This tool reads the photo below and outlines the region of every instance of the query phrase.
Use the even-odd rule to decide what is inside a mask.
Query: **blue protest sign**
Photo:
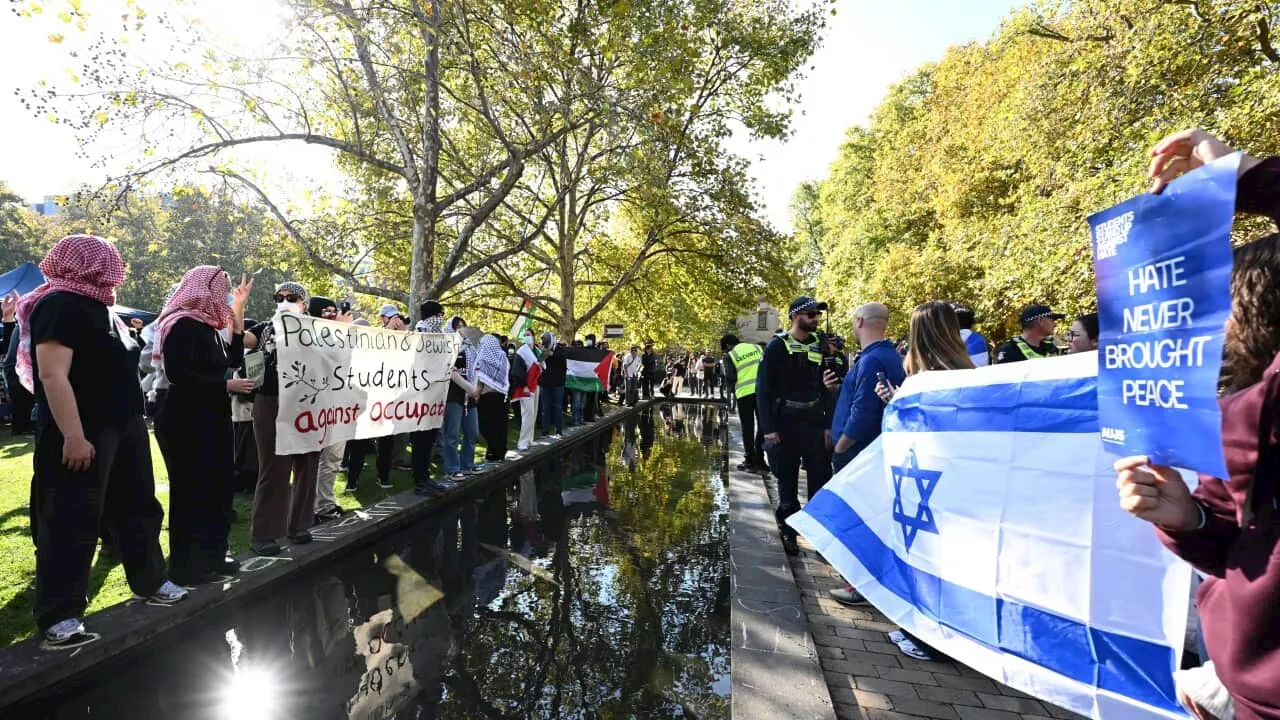
[[[1176,466],[1226,478],[1217,390],[1226,321],[1231,310],[1230,279],[1232,260],[1230,233],[1234,211],[1239,154],[1231,155],[1177,179],[1159,195],[1144,194],[1090,217],[1099,310],[1099,353],[1098,406],[1102,439],[1110,451],[1123,455],[1147,454],[1156,463]]]

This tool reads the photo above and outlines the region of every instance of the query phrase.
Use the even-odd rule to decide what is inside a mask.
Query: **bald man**
[[[854,314],[854,333],[862,349],[859,359],[844,379],[833,418],[832,436],[837,439],[833,457],[834,470],[838,472],[879,435],[884,404],[875,393],[878,375],[882,372],[895,387],[903,382],[905,375],[901,359],[893,344],[885,338],[889,317],[889,309],[881,303],[868,303],[858,307]]]

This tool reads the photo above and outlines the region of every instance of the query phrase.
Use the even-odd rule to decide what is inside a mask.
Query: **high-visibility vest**
[[[1015,345],[1020,351],[1026,359],[1041,359],[1049,356],[1039,352],[1031,346],[1020,336],[1015,336],[1014,341]]]
[[[789,353],[794,355],[799,354],[805,354],[810,362],[820,365],[822,361],[821,341],[819,336],[815,334],[809,343],[802,343],[796,340],[788,333],[782,336],[785,346]]]
[[[759,365],[763,356],[763,352],[756,344],[743,342],[736,345],[730,350],[729,355],[735,369],[737,377],[737,383],[735,387],[735,397],[740,398],[755,394]]]

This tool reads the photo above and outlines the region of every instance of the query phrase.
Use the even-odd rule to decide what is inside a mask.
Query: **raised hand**
[[[237,317],[242,317],[255,281],[254,277],[243,274],[240,283],[232,291],[232,301],[231,306],[233,311]]]
[[[1232,153],[1236,150],[1218,138],[1199,128],[1192,128],[1164,137],[1151,151],[1152,159],[1148,174],[1153,180],[1151,193],[1158,194],[1175,178]],[[1258,163],[1259,159],[1246,154],[1241,160],[1238,172],[1241,175]]]
[[[14,290],[0,298],[0,315],[2,315],[4,322],[14,322],[16,317],[16,313],[19,296],[18,291]]]

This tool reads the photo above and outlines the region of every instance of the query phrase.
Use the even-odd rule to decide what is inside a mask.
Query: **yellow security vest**
[[[762,350],[754,343],[741,342],[729,351],[730,358],[733,363],[737,377],[737,383],[735,387],[735,396],[739,399],[749,395],[753,395],[756,391],[758,368],[763,355]]]

